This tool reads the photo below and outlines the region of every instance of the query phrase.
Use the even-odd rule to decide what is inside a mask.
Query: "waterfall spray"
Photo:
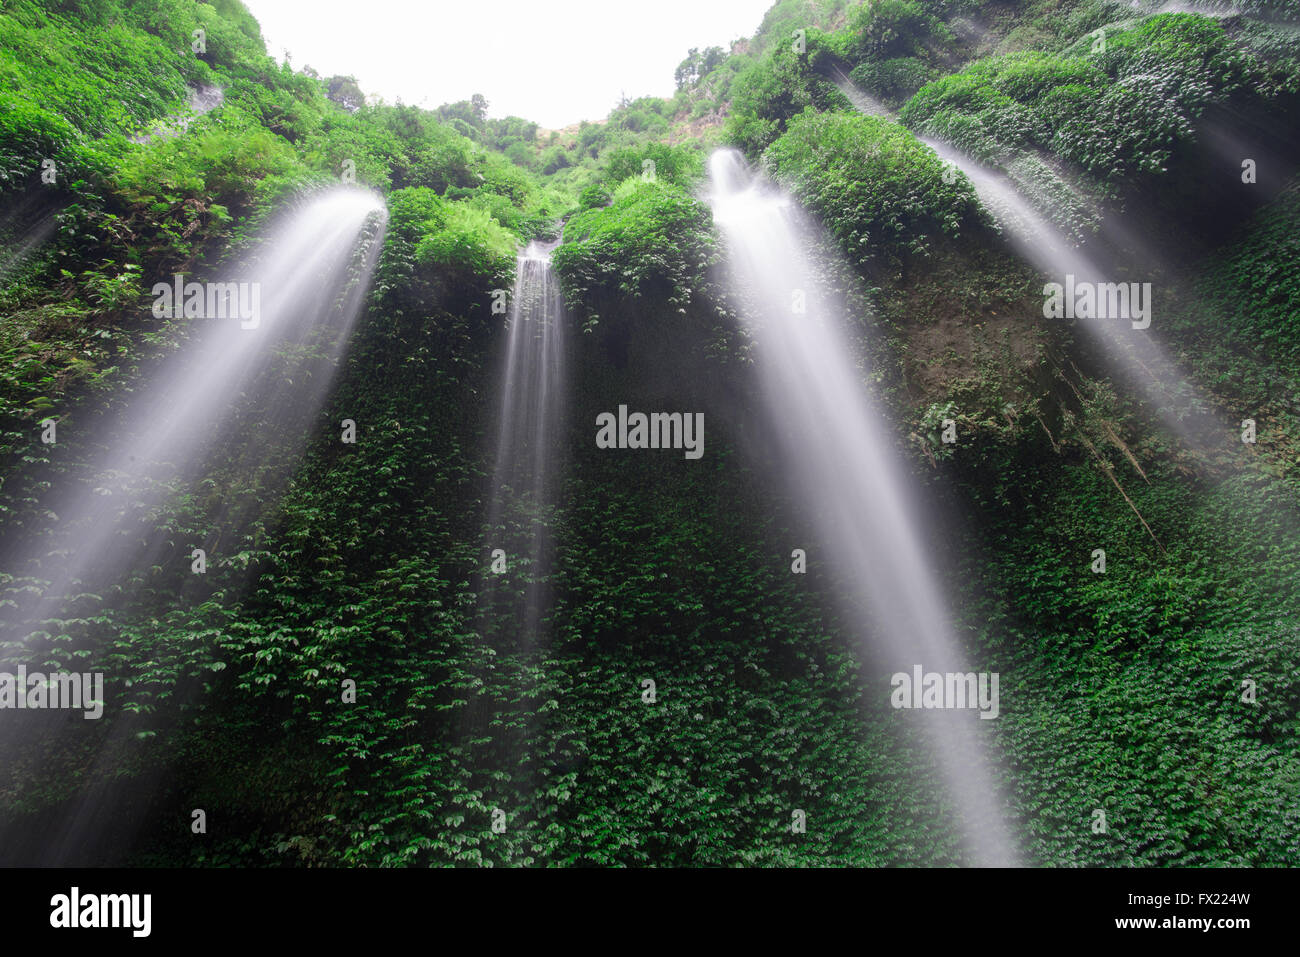
[[[0,624],[0,673],[40,664],[57,648],[69,651],[62,618],[83,614],[79,603],[113,592],[129,595],[150,585],[149,568],[190,566],[192,543],[153,533],[158,517],[177,496],[197,494],[219,451],[225,472],[252,483],[262,495],[275,496],[314,425],[361,309],[383,239],[386,214],[379,196],[357,189],[335,189],[316,195],[285,214],[244,263],[212,283],[181,276],[181,289],[205,293],[186,300],[194,309],[164,310],[160,292],[152,314],[176,316],[165,329],[176,350],[159,358],[130,389],[123,409],[97,416],[90,409],[75,409],[59,427],[58,441],[88,466],[80,482],[71,473],[43,499],[46,528],[4,538],[0,569],[7,606]],[[0,844],[17,859],[63,865],[127,830],[144,811],[118,792],[112,772],[128,747],[140,717],[119,707],[124,681],[132,676],[95,664],[106,673],[105,731],[93,733],[50,712],[19,714],[0,737],[0,765],[10,768],[41,767],[36,755],[94,743],[97,749],[86,788],[68,803],[38,843],[27,848],[28,834],[4,834]],[[233,288],[257,289],[256,323],[205,311]],[[205,518],[223,523],[236,538],[245,529],[233,502],[221,502]],[[275,460],[268,461],[267,438],[276,439]],[[175,276],[158,283],[174,289]],[[215,550],[207,560],[223,560]]]
[[[488,548],[502,551],[507,576],[520,570],[528,576],[520,609],[511,624],[523,638],[536,641],[545,604],[546,583],[553,560],[552,512],[555,506],[558,433],[561,402],[563,331],[560,291],[549,262],[554,245],[532,242],[519,254],[508,317],[508,336],[502,372],[495,461],[487,507]],[[494,572],[488,584],[498,580]]]
[[[726,243],[732,283],[757,344],[768,420],[793,465],[792,488],[814,513],[821,540],[833,553],[833,560],[861,589],[865,613],[851,607],[860,627],[874,636],[872,655],[889,673],[963,673],[967,671],[944,610],[944,603],[917,531],[918,512],[906,493],[906,478],[891,452],[887,426],[867,396],[852,351],[829,298],[821,296],[794,211],[785,196],[752,180],[738,152],[724,149],[711,157],[712,206]],[[1003,866],[1016,860],[1000,800],[994,790],[973,711],[939,709],[899,713],[924,727],[972,863]],[[791,309],[792,293],[802,293],[803,309]]]
[[[1198,447],[1199,442],[1184,418],[1188,407],[1202,409],[1206,402],[1179,371],[1148,327],[1152,326],[1150,283],[1115,282],[1118,263],[1105,263],[1081,249],[1029,201],[1010,175],[979,163],[945,143],[921,135],[920,139],[944,161],[967,176],[982,204],[1017,254],[1043,275],[1045,298],[1048,285],[1096,292],[1090,314],[1078,316],[1080,329],[1104,347],[1112,369],[1123,381],[1143,395],[1160,416],[1163,423],[1189,447]],[[856,87],[838,70],[834,82],[859,112],[898,122],[889,110]],[[1145,290],[1143,317],[1132,313],[1131,284]],[[1097,307],[1118,300],[1122,293],[1125,308],[1112,316]],[[1046,300],[1043,313],[1046,321],[1067,321],[1077,318],[1072,310],[1049,317]],[[1226,420],[1219,429],[1221,436],[1233,434]]]

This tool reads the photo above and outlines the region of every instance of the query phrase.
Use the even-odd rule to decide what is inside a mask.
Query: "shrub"
[[[822,114],[809,110],[793,118],[786,133],[764,153],[764,161],[771,174],[819,216],[849,254],[862,263],[878,259],[897,261],[908,255],[925,252],[930,237],[940,233],[956,237],[964,225],[980,216],[973,189],[964,178],[944,183],[944,165],[937,155],[901,126],[885,119],[853,113]]]
[[[682,309],[690,299],[692,286],[699,282],[713,255],[712,217],[708,207],[672,184],[628,179],[616,192],[611,206],[581,211],[565,224],[564,243],[554,253],[553,264],[572,307],[584,306],[594,314],[591,304],[603,297],[638,297],[654,289],[662,290],[668,303]]]

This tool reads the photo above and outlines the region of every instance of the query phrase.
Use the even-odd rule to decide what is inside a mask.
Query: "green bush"
[[[763,58],[752,60],[737,76],[731,87],[730,114],[725,132],[726,140],[754,158],[785,130],[787,122],[810,106],[822,109],[843,107],[848,103],[838,89],[819,71],[828,67],[834,58],[827,35],[815,29],[806,30],[806,53],[798,54],[788,42],[774,45]]]
[[[1022,53],[980,60],[960,72],[927,84],[909,100],[899,115],[903,123],[921,133],[944,140],[960,150],[985,161],[1000,159],[1013,152],[1050,146],[1053,132],[1039,106],[1040,100],[1061,84],[1076,90],[1101,88],[1105,74],[1084,60],[1061,59],[1050,54]]]
[[[899,102],[909,97],[933,78],[934,70],[923,60],[913,57],[901,57],[882,61],[868,60],[855,67],[848,76],[854,85],[889,102]]]
[[[944,165],[935,154],[904,128],[885,119],[853,113],[818,113],[809,109],[792,120],[786,133],[764,153],[764,162],[770,173],[815,212],[851,257],[861,263],[896,263],[908,256],[925,253],[932,238],[940,234],[956,237],[965,226],[978,221],[981,214],[972,188],[963,176],[945,184]]]
[[[1165,14],[1146,18],[1128,27],[1106,29],[1103,36],[1085,35],[1061,54],[1023,52],[980,59],[957,73],[927,84],[911,97],[900,114],[904,124],[924,135],[934,136],[983,161],[1006,165],[1014,156],[1032,151],[1051,151],[1074,164],[1112,192],[1137,189],[1141,178],[1164,174],[1172,162],[1194,150],[1197,122],[1208,107],[1275,95],[1287,86],[1263,70],[1258,56],[1234,41],[1220,21],[1190,14]]]
[[[284,140],[267,131],[251,119],[231,110],[226,113],[221,126],[210,126],[188,135],[155,142],[125,154],[113,180],[126,202],[141,205],[152,202],[179,204],[189,197],[214,200],[229,208],[245,209],[251,206],[255,188],[262,178],[285,174],[299,163],[296,153]]]
[[[594,184],[582,190],[579,197],[579,208],[584,210],[608,206],[612,202],[613,196],[605,186],[598,184]]]
[[[946,33],[946,29],[941,22],[924,10],[921,4],[912,0],[875,0],[856,7],[850,15],[846,31],[851,38],[844,52],[855,60],[867,59],[886,60],[909,57],[918,51],[933,33]]]
[[[626,147],[613,150],[605,155],[605,181],[614,187],[629,177],[644,175],[647,168],[645,164],[647,160],[652,161],[655,178],[679,185],[688,185],[702,173],[703,161],[700,151],[692,146],[675,146],[659,143],[651,143],[643,147]]]
[[[661,181],[651,182],[629,179],[618,191],[611,206],[580,211],[565,224],[563,244],[553,254],[553,266],[562,282],[571,307],[592,312],[592,305],[604,298],[639,297],[656,290],[668,305],[683,309],[712,259],[714,248],[712,217],[708,207],[679,188]]]
[[[418,262],[437,269],[454,270],[488,278],[498,275],[514,262],[515,238],[486,212],[472,205],[450,204],[444,207],[442,216],[426,222],[427,235],[417,243],[414,253]]]

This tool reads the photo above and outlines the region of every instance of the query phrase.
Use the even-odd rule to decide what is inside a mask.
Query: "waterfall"
[[[713,214],[725,241],[731,282],[756,343],[768,425],[792,466],[791,489],[813,514],[819,539],[832,553],[825,558],[860,588],[861,602],[853,602],[854,623],[873,636],[873,662],[894,673],[967,672],[944,609],[943,597],[918,534],[918,509],[906,492],[907,479],[893,452],[888,426],[864,390],[864,377],[841,314],[823,291],[805,251],[805,234],[787,197],[751,179],[738,152],[723,149],[710,158]],[[1013,864],[1015,856],[979,738],[984,723],[968,710],[891,711],[892,716],[923,730],[959,820],[955,823],[973,863],[983,865]],[[803,310],[791,308],[797,298],[803,299]]]
[[[56,442],[100,451],[92,487],[55,488],[45,504],[55,519],[49,537],[66,536],[65,559],[54,566],[41,563],[45,597],[58,601],[64,589],[85,575],[130,567],[128,533],[133,520],[157,507],[176,487],[199,474],[204,456],[227,440],[251,471],[261,465],[258,434],[238,434],[247,409],[236,410],[237,400],[253,398],[263,414],[259,426],[273,426],[280,435],[301,433],[323,401],[328,382],[315,362],[333,363],[346,345],[381,242],[373,232],[361,243],[363,228],[383,208],[378,198],[364,191],[339,189],[313,199],[289,216],[236,272],[215,282],[195,283],[191,277],[161,277],[154,290],[181,285],[183,299],[197,291],[193,309],[206,315],[171,318],[189,338],[152,368],[115,421],[104,422],[78,409],[57,425]],[[0,568],[13,574],[22,571],[22,557],[5,554]],[[214,287],[225,315],[207,317]],[[236,315],[235,300],[250,306],[246,319]]]
[[[503,579],[491,572],[488,583],[517,581],[521,571],[527,580],[510,624],[521,638],[536,641],[546,603],[554,546],[552,528],[556,494],[563,351],[562,302],[549,259],[555,244],[531,243],[518,255],[515,280],[509,306],[506,351],[502,368],[495,461],[488,497],[486,547],[504,552],[507,571]],[[520,597],[517,586],[509,591]]]
[[[506,652],[512,664],[534,660],[533,654],[545,649],[546,615],[552,603],[551,577],[555,558],[563,383],[563,310],[560,289],[551,267],[551,253],[556,243],[533,242],[519,253],[506,320],[506,340],[496,377],[501,386],[496,411],[494,462],[486,495],[486,523],[483,544],[483,571],[478,590],[478,631],[494,656]],[[474,694],[460,714],[459,738],[496,738],[500,732],[482,698]],[[532,758],[507,746],[504,753],[514,785],[524,794],[542,787]],[[520,701],[529,697],[538,671],[525,665],[517,672]]]
[[[1109,301],[1111,287],[1127,287],[1131,263],[1105,262],[1083,250],[1032,204],[1009,174],[980,163],[943,142],[923,136],[917,137],[941,159],[967,177],[981,202],[1015,252],[1042,274],[1044,284],[1057,283],[1066,297],[1073,288],[1096,290],[1099,301]],[[1165,424],[1188,448],[1205,448],[1185,419],[1189,415],[1203,412],[1208,404],[1165,353],[1153,331],[1129,317],[1089,317],[1078,318],[1078,326],[1096,343],[1103,347],[1112,371],[1146,398]],[[834,82],[858,111],[897,123],[897,118],[885,107],[858,89],[838,70]],[[1218,423],[1215,433],[1221,442],[1232,438],[1233,429],[1226,419]],[[1162,316],[1146,316],[1145,324],[1159,326]],[[1070,322],[1069,318],[1040,318],[1047,322]],[[1147,253],[1140,260],[1153,263],[1156,257]],[[1149,289],[1144,307],[1153,309]],[[1124,290],[1114,288],[1115,297]]]
[[[47,657],[59,645],[60,616],[79,617],[88,594],[155,588],[149,568],[191,571],[192,548],[205,547],[209,564],[225,560],[263,499],[277,495],[314,426],[362,306],[383,238],[386,215],[380,197],[356,188],[323,191],[283,214],[243,262],[206,284],[190,277],[158,276],[153,309],[170,350],[152,363],[126,391],[123,407],[103,411],[74,406],[59,422],[51,456],[65,456],[85,466],[70,466],[41,501],[46,527],[7,530],[0,547],[0,576],[7,605],[0,623],[0,672],[52,670]],[[104,734],[79,739],[100,724],[55,711],[5,711],[6,731],[0,738],[0,764],[27,768],[38,751],[94,739],[99,749],[86,789],[40,842],[29,847],[23,835],[5,834],[2,841],[14,858],[66,864],[115,831],[115,816],[127,821],[142,811],[114,792],[111,769],[139,719],[118,706],[125,675],[104,668],[101,651],[91,648],[83,666],[105,671]],[[214,469],[258,490],[249,503],[231,501],[229,491],[201,517],[226,534],[227,541],[189,541],[157,530],[160,515],[179,497],[201,497]],[[178,285],[191,310],[162,308],[162,288]]]

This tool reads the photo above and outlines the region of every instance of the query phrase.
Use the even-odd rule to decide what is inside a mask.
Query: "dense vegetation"
[[[849,301],[866,387],[888,408],[911,481],[945,518],[926,532],[964,642],[1004,678],[995,742],[1024,860],[1041,865],[1278,865],[1300,852],[1300,592],[1300,447],[1296,121],[1300,112],[1300,44],[1294,0],[1247,0],[1232,17],[1151,13],[1111,0],[781,0],[734,49],[688,47],[672,97],[626,100],[603,121],[550,132],[521,117],[491,118],[481,95],[427,110],[369,100],[354,80],[274,63],[239,0],[5,0],[0,9],[0,523],[0,658],[49,669],[104,670],[113,706],[90,733],[0,743],[4,860],[35,860],[48,831],[88,804],[95,828],[73,857],[80,863],[351,865],[450,864],[955,864],[969,861],[920,742],[897,730],[867,649],[833,599],[854,587],[826,567],[790,575],[792,544],[818,551],[751,412],[760,402],[749,341],[721,274],[726,252],[705,197],[706,156],[717,145],[736,147],[815,218],[814,258]],[[250,250],[277,212],[344,180],[378,192],[389,217],[365,309],[325,404],[300,435],[276,435],[266,409],[243,408],[259,445],[228,441],[159,509],[134,501],[140,562],[76,596],[59,618],[24,621],[17,612],[66,543],[52,532],[45,495],[56,486],[95,492],[94,451],[115,442],[114,415],[193,330],[150,314],[148,290],[156,277],[206,270]],[[562,239],[553,257],[574,332],[565,355],[572,392],[547,643],[531,645],[512,632],[508,602],[486,603],[484,530],[502,330],[491,292],[510,288],[518,246]],[[1037,209],[1106,262],[1138,262],[1158,290],[1156,332],[1182,374],[1202,444],[1183,442],[1073,324],[1042,319],[1041,278],[1015,252],[967,179],[920,139],[938,140],[1008,178]],[[601,454],[588,424],[621,401],[640,408],[708,409],[710,451],[701,462]],[[39,441],[46,417],[97,434],[94,446]],[[209,573],[198,579],[172,542],[215,542]],[[1243,183],[1240,141],[1259,149],[1260,181]],[[844,80],[882,105],[874,117],[855,111]],[[194,90],[223,91],[210,113],[189,109]],[[359,423],[359,443],[339,445],[340,420]],[[207,809],[209,833],[191,834],[190,809]],[[1237,439],[1243,418],[1258,421],[1258,445]],[[521,568],[508,583],[520,592],[540,570]],[[1107,810],[1109,834],[1090,831],[1095,808]],[[642,701],[642,679],[658,683],[659,703]],[[1104,575],[1089,569],[1094,548],[1109,556]],[[807,834],[791,833],[794,810],[808,813]]]

